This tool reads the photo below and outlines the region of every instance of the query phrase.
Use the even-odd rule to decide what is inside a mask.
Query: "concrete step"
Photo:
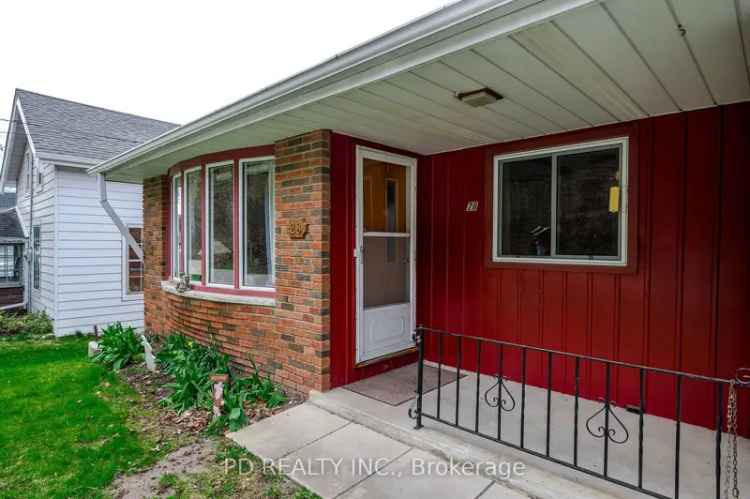
[[[524,458],[525,469],[523,475],[513,475],[506,477],[491,473],[491,467],[486,466],[487,463],[512,463],[519,462],[518,456],[504,453],[507,448],[498,443],[496,452],[492,452],[434,428],[424,427],[417,431],[374,414],[363,407],[357,394],[343,390],[335,390],[327,393],[314,392],[310,394],[309,402],[322,409],[396,440],[404,444],[430,453],[448,461],[472,463],[485,476],[514,491],[529,497],[541,499],[616,499],[629,496],[614,495],[565,478],[531,465]],[[351,393],[351,401],[348,394]]]

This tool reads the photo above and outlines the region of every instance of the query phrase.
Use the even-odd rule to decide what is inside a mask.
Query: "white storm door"
[[[360,363],[397,353],[413,347],[412,333],[415,319],[416,181],[416,159],[359,146],[357,150],[357,209],[356,218],[357,246],[355,252],[357,280],[356,361]]]

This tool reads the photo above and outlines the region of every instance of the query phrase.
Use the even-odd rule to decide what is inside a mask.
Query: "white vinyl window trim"
[[[204,180],[205,184],[205,202],[203,214],[205,218],[204,228],[206,228],[204,236],[205,257],[205,280],[206,286],[211,287],[229,289],[234,289],[237,283],[229,284],[211,282],[211,275],[212,257],[211,242],[213,235],[212,213],[211,209],[212,203],[213,192],[211,188],[210,175],[213,169],[226,166],[232,166],[232,174],[233,182],[236,174],[233,160],[230,160],[207,164],[206,163]],[[237,258],[237,254],[233,254],[233,258]],[[233,269],[236,262],[233,259]]]
[[[629,140],[626,136],[604,140],[585,142],[561,146],[520,152],[495,156],[493,160],[492,223],[492,261],[498,263],[566,264],[571,265],[625,267],[628,261],[628,164]],[[505,256],[501,255],[500,227],[499,220],[502,203],[501,195],[502,191],[502,167],[505,162],[512,160],[529,159],[537,157],[553,156],[551,215],[553,225],[551,229],[551,238],[556,236],[556,203],[557,199],[556,186],[556,155],[587,151],[597,149],[603,149],[609,147],[620,147],[620,192],[619,259],[597,259],[573,257],[563,257]]]
[[[143,262],[137,259],[131,259],[129,255],[129,246],[127,241],[123,236],[122,241],[122,300],[139,300],[143,298],[145,283],[144,267],[142,267],[142,285],[140,291],[130,291],[129,282],[130,284],[130,263],[137,261]],[[138,229],[142,232],[139,240],[142,248],[143,244],[143,225],[127,225],[126,227],[129,232],[132,229]]]
[[[187,169],[182,172],[184,180],[182,188],[183,206],[183,229],[182,233],[184,238],[182,255],[185,272],[192,276],[190,273],[190,258],[191,256],[189,247],[191,238],[188,222],[188,202],[189,198],[188,185],[188,176],[197,173],[199,180],[198,188],[200,193],[202,178],[201,177],[201,165]],[[202,206],[200,206],[201,222],[200,231],[205,226],[204,219],[206,215]],[[202,280],[193,280],[191,277],[190,282],[194,284],[201,284]],[[204,235],[201,233],[201,239],[204,240]],[[200,194],[199,195],[199,204],[200,202]]]
[[[268,192],[270,201],[269,242],[271,280],[275,284],[275,198],[274,194],[275,172],[274,156],[265,156],[263,157],[246,158],[239,161],[239,197],[240,201],[239,208],[240,215],[239,220],[239,253],[240,263],[239,281],[240,289],[247,290],[267,291],[274,290],[275,286],[243,286],[245,273],[245,245],[244,241],[245,211],[245,184],[246,166],[249,171],[248,174],[253,174],[267,172],[269,181]]]
[[[180,272],[179,262],[182,257],[180,253],[180,235],[181,237],[179,214],[178,208],[182,201],[182,176],[179,172],[172,177],[170,194],[171,198],[170,206],[171,228],[170,246],[171,256],[171,267],[170,272],[173,279],[178,279]],[[178,187],[180,193],[179,204],[178,201]]]
[[[22,175],[23,187],[23,192],[26,197],[30,196],[32,191],[30,190],[33,188],[32,183],[32,179],[33,161],[32,157],[31,152],[27,150],[24,157],[24,166],[25,170]]]
[[[41,230],[41,225],[35,225],[32,230],[32,286],[34,290],[41,290],[41,245],[42,241]]]

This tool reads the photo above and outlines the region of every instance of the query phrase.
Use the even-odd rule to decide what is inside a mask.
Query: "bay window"
[[[268,287],[273,285],[273,231],[272,220],[273,192],[272,176],[274,162],[271,158],[266,160],[243,161],[241,165],[242,171],[241,196],[243,201],[241,212],[242,220],[242,285],[246,287]]]
[[[233,163],[219,165],[208,166],[208,255],[208,280],[209,284],[233,285],[234,253],[233,179]]]
[[[172,178],[172,188],[171,205],[172,209],[171,216],[171,255],[172,277],[178,278],[181,272],[180,261],[182,253],[182,176],[178,174]]]
[[[200,184],[201,178],[201,172],[200,167],[185,171],[185,183],[184,187],[185,203],[185,249],[186,253],[185,260],[185,268],[190,277],[191,282],[202,282],[202,209]]]
[[[622,138],[563,147],[497,156],[494,163],[494,217],[493,262],[524,262],[590,264],[621,266],[627,265],[627,138]]]
[[[172,257],[171,273],[173,278],[187,274],[194,287],[204,291],[227,293],[251,294],[274,289],[274,199],[273,190],[275,165],[273,157],[263,156],[249,159],[235,158],[197,166],[175,167],[171,179],[171,211],[172,229],[170,233]]]

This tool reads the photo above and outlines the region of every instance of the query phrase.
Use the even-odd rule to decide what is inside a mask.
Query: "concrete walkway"
[[[453,463],[327,411],[308,402],[228,435],[234,441],[265,461],[273,461],[276,467],[297,482],[325,498],[384,498],[427,497],[431,499],[522,499],[530,496],[509,488],[476,469],[460,469],[460,463]]]

